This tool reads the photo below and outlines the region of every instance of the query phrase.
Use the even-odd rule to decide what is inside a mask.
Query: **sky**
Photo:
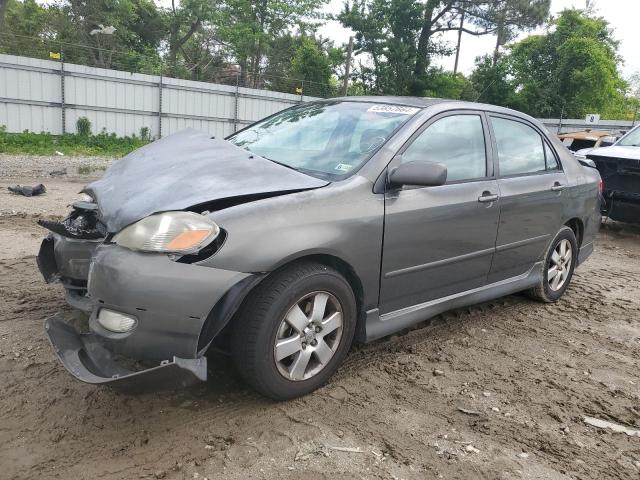
[[[640,14],[640,0],[596,0],[592,2],[598,15],[604,17],[610,24],[614,31],[614,37],[620,41],[619,53],[625,62],[621,69],[624,76],[628,77],[636,72],[640,72],[640,54],[637,49],[640,42],[639,24]],[[493,52],[496,40],[495,36],[489,35],[479,37],[463,34],[458,70],[468,75],[473,69],[475,58]],[[339,22],[331,21],[318,30],[322,36],[332,39],[338,44],[348,42],[349,36],[353,33],[341,26]],[[550,12],[554,15],[567,8],[585,8],[586,0],[552,0]],[[449,70],[453,70],[455,57],[434,58],[433,63]],[[344,0],[331,0],[325,8],[325,12],[335,14],[341,10]],[[448,32],[445,37],[454,47],[457,40],[457,32]],[[543,28],[533,32],[526,32],[521,34],[520,38],[537,33],[543,33]]]

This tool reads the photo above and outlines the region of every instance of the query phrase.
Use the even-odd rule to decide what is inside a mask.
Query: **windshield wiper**
[[[260,155],[261,157],[266,159],[272,162],[285,167],[291,169],[295,171],[301,172],[302,170],[285,163],[272,159],[263,155]]]

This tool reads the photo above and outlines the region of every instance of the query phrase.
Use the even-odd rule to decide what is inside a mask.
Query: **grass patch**
[[[144,138],[136,136],[118,137],[114,134],[101,133],[96,135],[88,135],[68,134],[57,136],[46,133],[37,133],[26,131],[22,133],[7,133],[4,127],[0,127],[0,153],[50,156],[55,155],[59,152],[69,156],[94,156],[121,157],[150,142],[148,137]]]

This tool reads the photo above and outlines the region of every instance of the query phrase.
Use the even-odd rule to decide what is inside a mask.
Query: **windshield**
[[[640,126],[631,131],[625,136],[616,144],[619,146],[636,146],[636,147],[640,146]]]
[[[307,104],[285,110],[232,136],[227,140],[236,145],[282,165],[314,175],[331,178],[344,176],[355,170],[365,162],[381,147],[397,128],[418,112],[418,108],[404,106],[358,102],[323,102]]]

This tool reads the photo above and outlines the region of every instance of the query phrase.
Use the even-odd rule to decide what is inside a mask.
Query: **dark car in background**
[[[586,158],[599,170],[603,183],[603,194],[604,200],[601,213],[614,220],[631,223],[640,223],[640,126],[637,126],[611,146],[601,148],[588,152]]]
[[[544,302],[558,301],[570,283],[574,269],[590,255],[600,223],[598,171],[584,167],[537,120],[513,110],[474,103],[419,98],[359,97],[313,102],[282,111],[223,140],[190,130],[157,141],[114,163],[101,179],[85,187],[86,200],[74,204],[69,217],[62,222],[42,222],[52,232],[42,246],[37,260],[46,281],[62,281],[71,304],[89,313],[87,324],[73,325],[60,315],[46,321],[47,334],[62,363],[76,377],[85,382],[133,388],[157,388],[170,381],[179,385],[207,378],[207,353],[213,345],[229,349],[240,374],[259,392],[276,399],[294,398],[320,387],[336,371],[354,341],[367,343],[411,326],[444,311],[522,291]]]
[[[558,137],[567,148],[580,160],[586,159],[586,155],[593,150],[599,148],[613,145],[623,134],[619,132],[611,132],[600,130],[594,130],[588,129],[586,130],[559,134]]]

